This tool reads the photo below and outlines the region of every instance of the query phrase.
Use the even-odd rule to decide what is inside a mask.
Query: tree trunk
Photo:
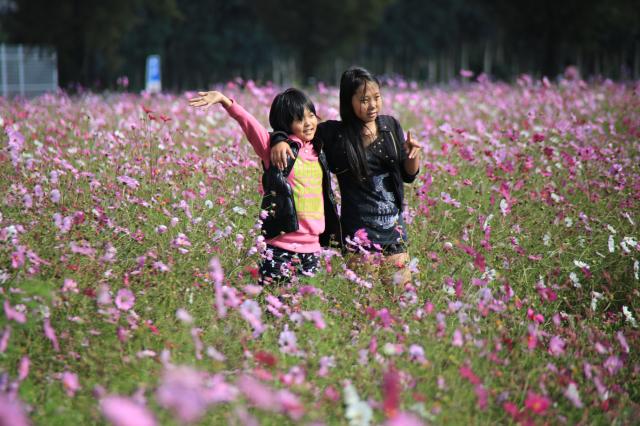
[[[633,79],[635,80],[639,80],[640,78],[640,42],[636,42],[635,45],[634,55],[633,70]]]
[[[427,68],[427,73],[428,71],[427,77],[429,84],[435,84],[437,80],[437,61],[435,58],[431,57],[428,59]]]
[[[492,59],[491,47],[492,47],[490,42],[487,42],[485,45],[483,57],[483,71],[486,75],[490,75],[492,71]]]

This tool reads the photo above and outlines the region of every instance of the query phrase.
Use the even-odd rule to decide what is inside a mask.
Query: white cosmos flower
[[[576,408],[583,408],[583,404],[580,398],[579,392],[577,387],[575,383],[571,382],[566,389],[564,393],[564,396],[571,401]]]
[[[243,215],[243,216],[246,215],[246,209],[243,208],[239,206],[236,206],[232,208],[232,211],[236,213],[236,214]]]
[[[443,290],[447,295],[452,296],[455,294],[455,290],[453,286],[450,286],[445,284],[444,286],[443,284]]]
[[[345,416],[349,421],[349,426],[369,426],[373,417],[373,413],[371,407],[364,401],[359,401],[356,403],[348,406],[346,411]]]
[[[611,225],[607,224],[606,226],[609,232],[613,233],[611,234],[616,234],[617,232]]]
[[[546,233],[543,237],[543,244],[546,246],[550,246],[550,243],[551,237],[549,233]]]
[[[635,223],[629,214],[629,213],[626,212],[622,215],[625,217],[626,217],[632,226],[635,226]]]
[[[581,288],[581,285],[577,276],[574,272],[571,272],[569,276],[570,279],[572,283],[575,288]]]
[[[372,409],[366,402],[361,400],[356,390],[350,382],[344,389],[344,400],[346,407],[345,417],[348,419],[350,426],[368,426],[371,422],[373,415]]]
[[[630,253],[630,249],[627,246],[627,244],[625,240],[624,240],[620,242],[620,246],[624,252],[625,253]]]
[[[584,262],[578,260],[574,260],[574,264],[579,268],[585,268],[589,269],[590,267],[589,265]]]
[[[598,301],[603,298],[603,294],[598,292],[592,291],[591,309],[594,311],[596,311]]]
[[[570,217],[566,217],[568,218],[565,218],[565,226],[568,227],[572,227],[573,225],[573,221]]]
[[[483,224],[482,229],[485,230],[493,218],[494,216],[493,214],[489,214],[486,218]]]
[[[508,204],[508,202],[504,198],[500,201],[500,205],[499,206],[502,214],[505,215],[507,214]]]
[[[608,249],[610,253],[613,253],[615,250],[615,242],[613,236],[614,235],[609,235],[608,242]]]
[[[631,327],[637,328],[637,323],[635,318],[634,318],[632,313],[627,306],[623,306],[623,313],[627,322],[628,322],[633,326]]]

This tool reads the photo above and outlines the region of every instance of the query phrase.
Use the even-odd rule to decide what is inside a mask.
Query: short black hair
[[[269,123],[274,131],[283,131],[291,134],[291,125],[294,120],[302,120],[307,109],[316,115],[315,106],[306,94],[300,90],[294,88],[290,88],[280,93],[273,99],[269,115]]]

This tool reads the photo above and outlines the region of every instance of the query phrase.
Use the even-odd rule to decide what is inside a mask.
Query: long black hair
[[[291,134],[291,125],[294,120],[303,120],[306,108],[315,115],[316,111],[313,103],[304,92],[294,88],[290,88],[280,93],[273,99],[269,115],[269,123],[274,131],[282,131]]]
[[[345,145],[348,163],[351,171],[356,178],[358,182],[362,184],[368,180],[369,174],[365,149],[362,143],[362,131],[365,125],[363,121],[358,118],[353,108],[352,99],[357,90],[362,86],[373,83],[379,86],[379,82],[377,78],[364,68],[358,67],[351,67],[345,71],[342,75],[340,83],[340,115],[345,131],[345,135],[347,140]]]

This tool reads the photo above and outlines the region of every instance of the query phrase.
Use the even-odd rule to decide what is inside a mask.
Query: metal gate
[[[55,50],[36,46],[10,45],[0,44],[0,94],[5,97],[12,97],[18,95],[24,97],[32,97],[47,92],[57,90],[58,86],[57,56]]]

